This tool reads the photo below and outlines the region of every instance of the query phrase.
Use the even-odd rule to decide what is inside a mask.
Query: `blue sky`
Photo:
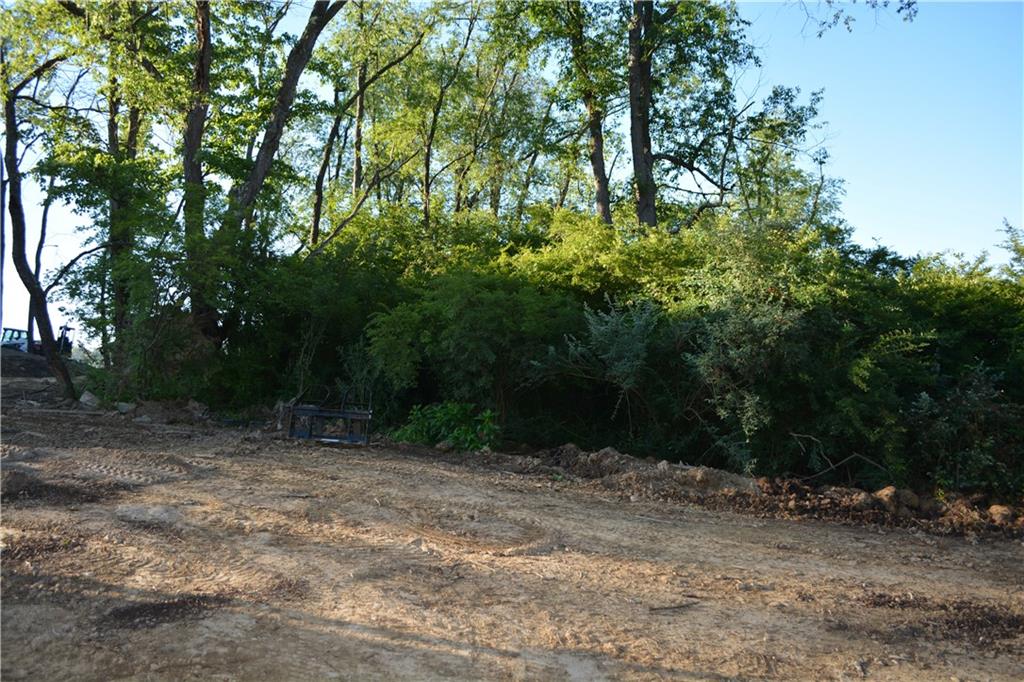
[[[1000,229],[1004,217],[1017,226],[1022,225],[1024,64],[1024,4],[1019,2],[921,3],[915,21],[906,24],[891,11],[874,12],[861,6],[846,6],[856,19],[852,33],[839,26],[818,39],[815,25],[804,25],[805,12],[799,4],[742,2],[739,12],[752,23],[747,34],[760,49],[763,64],[760,75],[764,91],[774,84],[798,85],[806,92],[824,88],[821,118],[828,122],[824,142],[832,157],[827,172],[845,180],[844,216],[855,228],[855,240],[869,245],[874,239],[907,255],[951,250],[972,256],[988,249],[993,261],[1005,261],[1006,254],[995,246],[1004,240]],[[808,1],[808,10],[817,11],[816,3]]]
[[[752,22],[747,33],[759,48],[763,65],[758,73],[749,74],[750,82],[760,82],[759,95],[766,95],[773,84],[800,86],[805,93],[821,88],[826,92],[820,115],[828,124],[822,136],[832,158],[827,172],[845,180],[844,216],[855,229],[855,239],[868,246],[874,239],[906,255],[950,251],[973,257],[987,250],[994,262],[1004,262],[1007,256],[999,247],[1003,217],[1019,227],[1023,222],[1024,154],[1024,6],[1021,2],[921,3],[915,21],[906,24],[889,11],[875,13],[860,5],[845,6],[857,19],[852,33],[839,26],[818,39],[800,3],[740,2],[740,13]],[[51,246],[44,251],[44,269],[55,269],[79,252],[78,216],[57,207],[51,214]],[[8,258],[4,266],[3,325],[24,327],[28,298]],[[30,227],[38,225],[39,208],[27,206]],[[55,304],[50,308],[57,324],[66,319]],[[38,192],[26,191],[26,203],[40,200]],[[817,11],[815,0],[807,0],[808,10]],[[36,241],[30,228],[29,243]]]

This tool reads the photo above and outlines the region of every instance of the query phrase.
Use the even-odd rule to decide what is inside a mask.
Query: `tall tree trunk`
[[[52,204],[52,192],[55,182],[55,176],[50,174],[44,196],[43,208],[40,220],[40,232],[35,251],[33,274],[35,279],[39,282],[42,269],[42,254],[46,241],[49,211]],[[27,349],[31,349],[34,342],[35,315],[30,305],[26,330],[28,335],[27,342]]]
[[[121,188],[110,187],[108,201],[108,223],[113,313],[113,344],[111,356],[114,367],[124,368],[126,335],[128,320],[130,277],[130,258],[133,247],[134,234],[126,204],[130,199],[130,190],[126,193]],[[111,78],[111,93],[107,126],[107,148],[116,166],[121,164],[127,156],[133,159],[136,154],[132,147],[138,140],[139,113],[137,107],[129,110],[129,134],[123,151],[120,136],[120,123],[119,119],[121,103],[117,80]]]
[[[324,184],[328,172],[333,151],[333,147],[340,128],[343,112],[337,111],[327,138],[314,188],[314,203],[310,239],[310,246],[316,246],[319,240],[321,215],[324,195]],[[335,87],[333,101],[337,108],[339,92]]]
[[[353,198],[357,197],[362,186],[363,180],[362,146],[363,136],[362,124],[365,113],[364,91],[368,65],[367,59],[363,59],[358,66],[356,82],[356,108],[353,143],[353,160],[352,193]],[[357,27],[361,33],[364,29],[364,0],[357,0]]]
[[[111,258],[111,280],[113,300],[113,329],[114,333],[112,361],[115,367],[126,369],[127,337],[130,320],[129,312],[131,301],[132,260],[136,243],[136,218],[131,208],[133,197],[131,188],[127,188],[127,192],[112,193],[109,230],[109,247]],[[115,157],[120,162],[134,162],[138,155],[139,136],[141,125],[141,110],[136,106],[130,106],[128,112],[128,130],[122,149],[118,151],[119,141],[117,134],[111,139],[113,149],[118,150]],[[115,132],[118,124],[115,120]]]
[[[567,172],[559,189],[559,192],[555,207],[557,209],[561,209],[564,207],[567,197],[571,180],[571,175]]]
[[[365,85],[367,70],[367,64],[364,60],[358,68],[357,79],[357,92],[353,139],[353,167],[352,190],[353,197],[358,195],[363,183],[363,162],[362,157],[363,135],[363,120],[365,116]]]
[[[425,146],[424,153],[424,164],[422,176],[422,184],[421,193],[423,208],[423,221],[424,229],[429,229],[431,217],[430,205],[431,197],[431,184],[432,180],[431,167],[431,163],[433,135],[430,135]]]
[[[653,159],[650,134],[650,115],[652,95],[652,49],[650,45],[650,36],[653,23],[654,4],[648,0],[634,0],[628,35],[629,58],[628,63],[628,76],[630,115],[630,132],[634,177],[637,219],[640,225],[655,227],[657,223],[656,210],[656,186],[653,173]]]
[[[6,139],[4,157],[4,162],[8,180],[8,205],[12,231],[12,262],[30,296],[30,303],[40,334],[40,340],[49,369],[59,382],[66,397],[76,398],[77,394],[66,365],[59,352],[47,308],[46,294],[32,270],[26,254],[26,224],[21,187],[21,173],[18,167],[18,144],[20,137],[17,120],[16,99],[19,90],[28,81],[24,82],[7,91],[4,100],[4,126]],[[51,60],[36,69],[36,74],[41,75],[58,62]]]
[[[108,307],[107,303],[109,283],[108,278],[102,278],[100,282],[99,300],[97,306],[97,311],[99,318],[104,321],[100,326],[100,352],[103,363],[104,369],[110,371],[112,368],[111,350],[112,346],[110,335],[110,326],[105,322],[108,318]],[[109,250],[105,255],[109,266],[110,257]]]
[[[424,144],[424,161],[422,179],[423,225],[425,230],[429,230],[431,217],[430,203],[431,199],[431,191],[433,178],[431,165],[432,161],[433,144],[436,134],[440,114],[447,90],[451,83],[442,82],[439,94],[431,111],[431,118]]]
[[[7,185],[6,168],[5,164],[0,163],[0,301],[3,301],[3,278],[6,268],[6,239]],[[0,305],[0,321],[2,321],[2,305]],[[2,48],[0,48],[0,54],[2,54]]]
[[[220,330],[217,311],[208,298],[213,274],[207,262],[205,226],[205,202],[206,196],[201,157],[202,143],[208,106],[210,83],[209,79],[212,56],[209,0],[196,0],[195,12],[196,55],[192,86],[192,104],[186,118],[183,152],[184,196],[183,214],[184,230],[184,246],[188,262],[187,273],[191,313],[197,329],[207,338],[220,339]]]
[[[546,136],[555,99],[551,98],[548,102],[539,132],[539,137],[535,144],[529,158],[529,162],[525,171],[522,187],[518,197],[515,212],[515,221],[517,224],[521,222],[522,217],[532,182],[534,170],[541,151],[541,148]]]
[[[424,230],[430,229],[430,210],[431,188],[433,177],[431,169],[433,146],[441,111],[449,88],[453,85],[467,53],[469,45],[478,17],[478,8],[475,7],[468,24],[466,34],[449,78],[443,79],[440,84],[438,96],[432,109],[430,122],[424,144],[424,161],[422,191]]]
[[[499,214],[503,188],[504,170],[500,168],[491,180],[489,201],[491,213],[497,218]]]
[[[316,0],[302,34],[289,53],[282,78],[260,146],[250,173],[244,182],[233,187],[229,193],[229,211],[224,227],[239,228],[252,215],[255,200],[263,186],[281,141],[286,123],[291,112],[297,89],[298,82],[309,61],[318,38],[328,24],[346,4],[347,0]]]
[[[590,135],[590,161],[594,179],[595,195],[595,205],[597,214],[603,222],[610,225],[612,221],[610,202],[609,182],[604,162],[603,113],[595,104],[592,98],[588,97],[585,102],[588,114],[588,127]]]
[[[589,68],[589,57],[587,50],[585,28],[586,20],[582,3],[578,0],[570,0],[567,4],[571,25],[570,36],[570,44],[572,59],[577,76],[584,86],[581,96],[587,112],[587,124],[589,135],[590,159],[595,189],[595,206],[597,214],[604,223],[612,224],[610,201],[609,182],[604,163],[603,107],[596,93]]]

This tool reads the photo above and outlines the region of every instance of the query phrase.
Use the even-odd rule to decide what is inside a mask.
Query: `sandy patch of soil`
[[[825,521],[789,508],[790,494],[802,501],[822,492],[776,494],[736,481],[683,484],[712,474],[637,465],[609,454],[579,462],[560,456],[446,455],[405,448],[342,449],[280,439],[260,431],[217,428],[206,424],[159,427],[122,418],[9,410],[3,416],[2,631],[4,680],[503,679],[972,679],[1017,680],[1024,675],[1024,543],[1003,532],[938,535],[919,525]],[[611,458],[615,472],[601,469],[603,458]],[[778,498],[783,508],[756,508]]]

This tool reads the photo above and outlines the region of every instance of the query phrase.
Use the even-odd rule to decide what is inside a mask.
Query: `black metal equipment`
[[[294,405],[290,410],[288,431],[289,437],[316,440],[327,443],[369,444],[372,418],[372,400],[367,400],[365,405],[349,404],[347,391],[338,409],[326,408],[318,405],[308,404]]]

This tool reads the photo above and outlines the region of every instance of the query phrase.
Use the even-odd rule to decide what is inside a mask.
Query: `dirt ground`
[[[994,535],[942,536],[915,529],[756,517],[682,502],[623,496],[574,475],[510,469],[507,458],[442,457],[436,453],[383,447],[343,448],[289,441],[259,430],[180,424],[137,423],[122,417],[11,406],[3,414],[2,678],[6,680],[617,679],[789,679],[1024,680],[1024,546],[1019,538]]]

